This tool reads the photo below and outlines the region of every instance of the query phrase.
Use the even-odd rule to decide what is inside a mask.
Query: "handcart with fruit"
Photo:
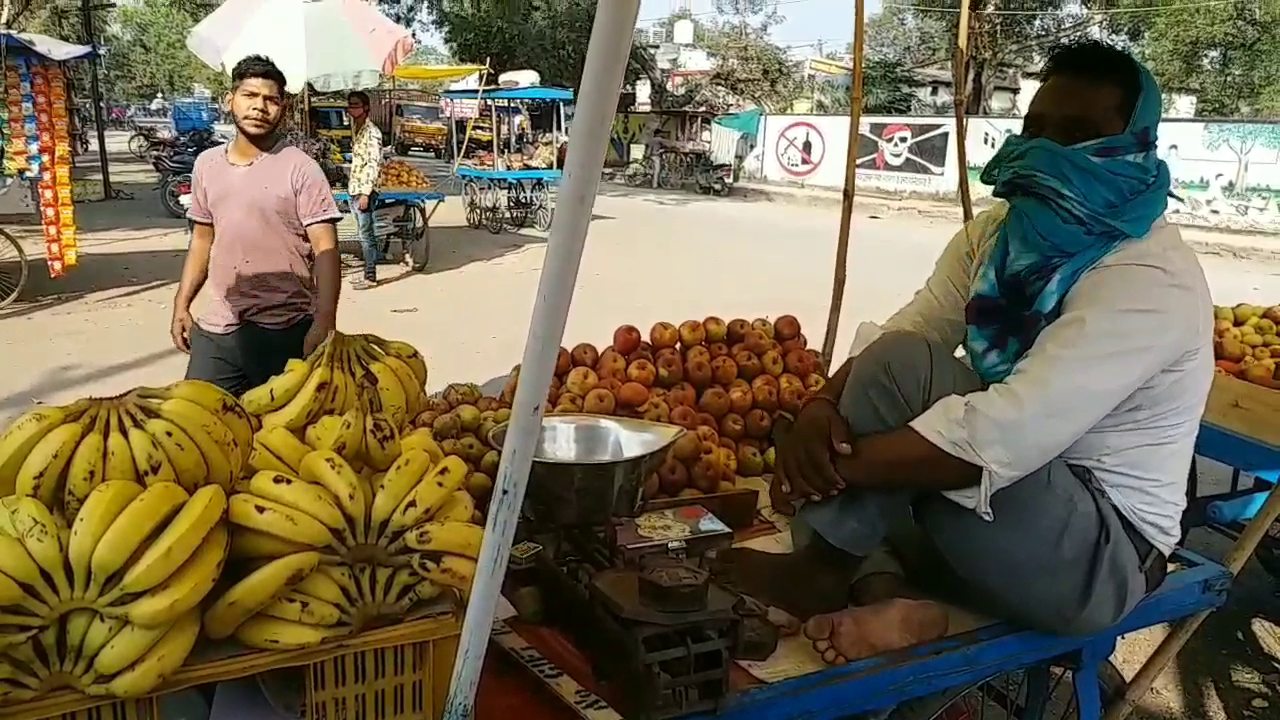
[[[485,88],[448,91],[442,94],[450,103],[450,110],[454,117],[461,103],[474,103],[478,114],[480,103],[486,103],[492,128],[492,149],[474,158],[456,161],[453,174],[462,184],[462,195],[468,225],[473,228],[484,227],[496,235],[506,227],[516,229],[531,226],[539,231],[547,231],[550,227],[554,210],[552,190],[562,177],[558,149],[565,126],[564,105],[574,100],[573,91],[561,88],[535,87]],[[508,131],[512,114],[516,110],[543,117],[551,132],[537,139],[534,153],[528,157],[518,148],[511,152],[503,151],[512,141],[521,139]],[[464,142],[470,139],[472,124],[469,122]],[[455,157],[459,157],[455,135]]]
[[[444,194],[435,190],[432,181],[410,164],[397,160],[391,160],[383,164],[374,200],[375,232],[379,245],[379,256],[394,262],[405,262],[416,272],[425,269],[430,259],[429,222],[445,198]],[[340,250],[359,255],[363,251],[355,226],[354,217],[348,212],[340,228]],[[344,190],[336,190],[334,196],[342,209],[350,210],[351,196]]]

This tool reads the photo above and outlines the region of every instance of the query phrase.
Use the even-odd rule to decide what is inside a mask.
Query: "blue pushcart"
[[[441,203],[445,200],[445,194],[436,192],[400,191],[380,192],[376,195],[375,216],[375,233],[380,245],[380,256],[398,262],[403,259],[416,272],[421,272],[427,266],[430,256],[429,222]],[[344,212],[349,212],[351,197],[345,190],[334,190],[334,198]],[[363,251],[352,231],[350,238],[340,241],[352,246],[339,248],[351,254],[358,254]]]

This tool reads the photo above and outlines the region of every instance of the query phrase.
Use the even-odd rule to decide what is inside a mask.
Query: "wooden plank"
[[[1203,417],[1203,422],[1274,447],[1280,448],[1280,391],[1253,384],[1228,375],[1216,374]]]

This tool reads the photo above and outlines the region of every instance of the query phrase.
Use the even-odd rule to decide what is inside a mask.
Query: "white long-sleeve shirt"
[[[991,495],[1058,458],[1091,470],[1114,505],[1154,545],[1167,555],[1178,542],[1190,460],[1213,375],[1212,304],[1203,272],[1193,251],[1183,242],[1177,228],[1159,219],[1146,237],[1124,243],[1082,276],[1065,298],[1061,316],[1047,327],[1005,380],[973,394],[946,396],[909,425],[942,450],[983,468],[979,485],[945,493],[949,498],[991,520]],[[912,330],[951,347],[958,347],[966,336],[965,309],[976,273],[992,245],[1008,207],[1003,203],[979,215],[946,246],[925,286],[883,328]],[[862,328],[854,348],[868,343],[879,328]]]

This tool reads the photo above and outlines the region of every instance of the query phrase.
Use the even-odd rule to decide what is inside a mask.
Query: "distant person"
[[[237,131],[232,142],[204,151],[195,162],[189,219],[195,224],[175,301],[171,329],[173,345],[190,356],[186,377],[209,381],[238,396],[282,371],[288,359],[307,357],[334,331],[341,279],[335,222],[342,218],[320,166],[303,151],[284,142],[279,131],[284,114],[285,76],[269,58],[251,55],[234,66],[228,101]],[[206,290],[204,310],[194,321],[190,307],[202,289]]]
[[[377,284],[377,263],[380,254],[375,229],[376,185],[379,177],[382,158],[382,136],[378,127],[369,121],[370,98],[366,92],[358,91],[348,94],[347,111],[352,123],[352,157],[348,189],[361,243],[364,260],[364,275],[352,283],[353,289],[360,290],[371,288]]]

